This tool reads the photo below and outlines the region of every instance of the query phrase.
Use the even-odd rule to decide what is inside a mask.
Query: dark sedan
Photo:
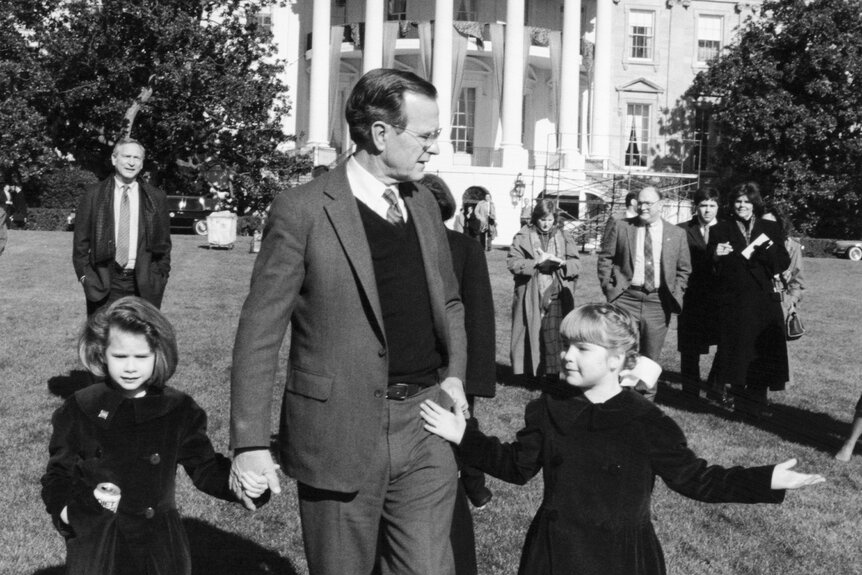
[[[211,197],[180,195],[168,195],[167,198],[170,220],[171,232],[182,232],[193,231],[199,235],[207,235],[207,225],[206,218],[214,211],[217,200]]]

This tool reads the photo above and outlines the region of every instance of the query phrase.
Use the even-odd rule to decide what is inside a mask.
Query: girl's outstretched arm
[[[455,409],[455,413],[446,410],[432,400],[424,400],[420,407],[421,416],[425,423],[424,428],[428,431],[437,435],[457,445],[460,444],[465,432],[466,422],[463,412]]]
[[[790,489],[796,489],[825,482],[827,480],[822,475],[816,474],[805,474],[790,470],[797,464],[797,459],[793,458],[778,464],[774,467],[771,482],[771,489],[775,490]]]

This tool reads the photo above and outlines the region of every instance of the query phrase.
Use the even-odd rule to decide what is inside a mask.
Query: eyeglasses
[[[443,130],[442,127],[430,132],[421,133],[411,130],[404,126],[395,124],[391,124],[392,127],[400,129],[414,137],[423,146],[423,150],[426,150],[436,143]]]

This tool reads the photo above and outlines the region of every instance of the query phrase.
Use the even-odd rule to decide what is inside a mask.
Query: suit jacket
[[[279,447],[286,472],[297,480],[316,488],[342,492],[354,492],[362,482],[366,464],[380,439],[381,422],[387,410],[385,392],[388,381],[388,348],[369,245],[356,201],[349,186],[344,164],[336,169],[300,187],[278,194],[271,207],[260,251],[253,270],[249,294],[242,308],[234,349],[231,390],[231,438],[233,449],[269,446],[272,388],[279,364],[279,352],[289,323],[291,327],[288,376],[282,406]],[[464,329],[464,314],[439,209],[432,195],[422,186],[402,183],[400,190],[417,232],[427,280],[435,332],[447,364],[441,377],[454,376],[464,381],[467,344]]]
[[[609,302],[614,302],[631,284],[634,268],[636,237],[638,218],[628,218],[615,221],[606,228],[597,262],[598,279],[603,292]],[[683,299],[691,269],[690,255],[684,231],[663,219],[663,226],[661,258],[661,279],[659,291],[664,308],[677,313],[682,309]]]
[[[456,278],[459,284],[460,294],[464,308],[467,345],[467,362],[465,386],[466,394],[485,397],[494,397],[496,380],[496,342],[494,302],[485,254],[481,244],[474,239],[454,230],[446,230]]]
[[[114,177],[113,176],[86,188],[78,206],[73,241],[73,264],[77,278],[86,277],[83,285],[86,298],[91,301],[99,301],[108,296],[114,267],[115,245],[113,206]],[[138,179],[140,203],[135,274],[140,295],[155,305],[160,306],[170,271],[171,242],[169,212],[165,194],[160,190]]]

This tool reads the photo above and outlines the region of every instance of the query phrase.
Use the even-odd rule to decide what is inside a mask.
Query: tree
[[[38,61],[38,53],[31,40],[31,32],[40,26],[45,12],[50,9],[50,3],[37,0],[0,0],[0,184],[8,182],[20,183],[26,182],[46,168],[53,160],[44,115],[31,104],[40,90],[46,90],[50,81]]]
[[[862,75],[862,0],[765,0],[759,19],[751,20],[740,30],[738,40],[696,77],[686,96],[692,104],[713,102],[712,118],[719,134],[715,160],[735,180],[750,178],[762,183],[789,212],[799,231],[822,237],[843,237],[862,234]]]
[[[269,0],[66,0],[36,35],[44,68],[52,79],[52,90],[35,104],[45,117],[53,145],[101,177],[110,170],[110,147],[127,134],[146,145],[150,178],[168,191],[206,190],[205,173],[218,164],[234,175],[233,183],[256,182],[268,172],[290,170],[292,159],[277,150],[285,140],[280,121],[289,110],[285,87],[279,77],[283,64],[277,61],[270,32],[256,25],[255,13],[273,3]]]

